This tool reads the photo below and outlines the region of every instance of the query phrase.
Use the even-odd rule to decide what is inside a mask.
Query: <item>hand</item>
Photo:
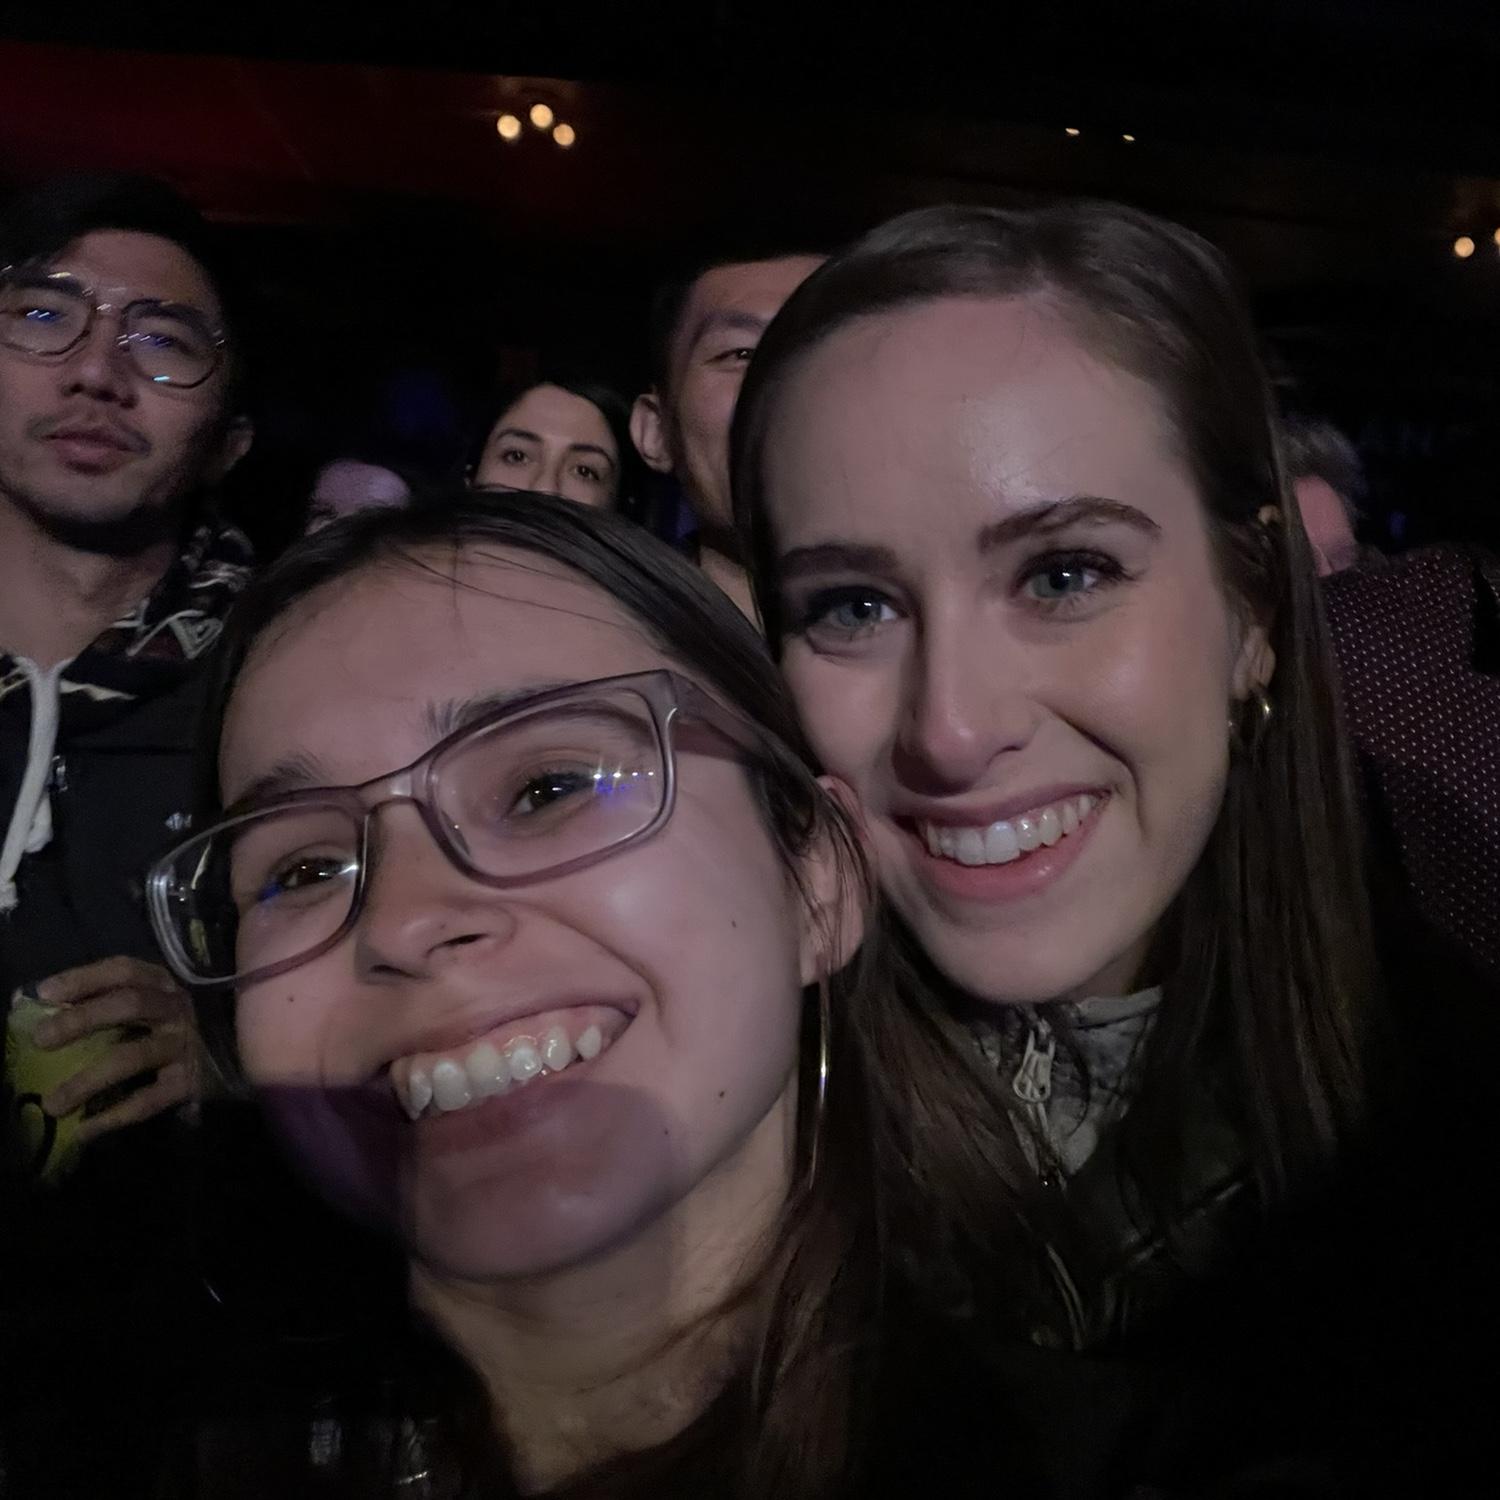
[[[53,1051],[99,1031],[127,1027],[126,1037],[43,1098],[43,1108],[55,1117],[66,1116],[103,1092],[142,1074],[156,1074],[153,1079],[79,1124],[77,1139],[82,1143],[114,1130],[150,1119],[166,1110],[201,1099],[205,1080],[215,1076],[199,1038],[190,998],[163,967],[144,961],[121,956],[58,973],[36,987],[37,999],[60,1010],[36,1027],[36,1045]]]

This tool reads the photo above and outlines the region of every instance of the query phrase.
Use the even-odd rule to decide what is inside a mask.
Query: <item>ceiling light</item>
[[[1467,259],[1473,255],[1476,247],[1473,239],[1468,236],[1461,236],[1453,242],[1453,254],[1460,259]]]
[[[553,139],[558,146],[565,149],[570,147],[576,142],[576,132],[572,126],[565,122],[558,123],[552,133]]]
[[[522,132],[522,123],[518,117],[509,113],[503,113],[497,119],[496,126],[497,132],[502,139],[508,142],[512,142],[519,138]]]
[[[529,111],[529,118],[532,125],[539,130],[547,130],[554,124],[554,113],[550,106],[544,103],[535,103]]]

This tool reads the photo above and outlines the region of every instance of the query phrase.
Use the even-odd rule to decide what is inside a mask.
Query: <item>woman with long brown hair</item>
[[[1275,414],[1246,306],[1222,257],[1192,233],[1120,206],[1068,203],[1027,211],[936,207],[876,228],[804,283],[762,340],[737,408],[732,476],[763,618],[821,765],[855,791],[885,897],[926,982],[969,1024],[1029,1145],[1035,1173],[1024,1202],[1050,1202],[1077,1237],[1066,1249],[1077,1348],[1197,1349],[1196,1371],[1240,1368],[1258,1403],[1279,1386],[1289,1397],[1267,1428],[1343,1397],[1381,1365],[1350,1307],[1377,1295],[1389,1369],[1408,1357],[1387,1317],[1409,1297],[1386,1214],[1428,1201],[1430,1182],[1386,1150],[1401,1138],[1383,1069],[1361,837],[1312,559],[1276,446]],[[1276,1434],[1291,1449],[1326,1439],[1347,1464],[1371,1435],[1362,1411],[1347,1426]],[[1391,1414],[1403,1404],[1388,1381],[1367,1406]],[[1206,1416],[1196,1438],[1210,1445],[1229,1429]]]
[[[545,497],[514,494],[503,509],[457,494],[442,508],[367,513],[301,542],[255,584],[227,637],[212,698],[199,829],[151,874],[156,929],[177,973],[203,993],[202,1017],[228,1068],[257,1095],[293,1158],[323,1195],[397,1242],[410,1261],[410,1297],[432,1340],[400,1338],[345,1371],[363,1394],[330,1399],[313,1444],[335,1493],[859,1496],[936,1480],[952,1493],[989,1493],[982,1437],[1017,1427],[1007,1464],[1029,1494],[1050,1493],[1053,1456],[1023,1452],[1017,1424],[983,1365],[960,1356],[927,1310],[926,1284],[910,1272],[917,1252],[933,1259],[961,1244],[1006,1267],[984,1289],[1005,1322],[1046,1323],[1050,1302],[1017,1218],[993,1215],[995,1162],[1025,1168],[984,1077],[937,1008],[905,1003],[882,956],[878,935],[856,961],[869,889],[841,804],[808,770],[808,757],[777,670],[750,624],[682,559],[621,517]],[[169,1492],[197,1497],[293,1492],[309,1451],[231,1397],[217,1398]]]

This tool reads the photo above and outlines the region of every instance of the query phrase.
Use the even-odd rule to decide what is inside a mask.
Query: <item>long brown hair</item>
[[[796,1185],[756,1271],[729,1301],[752,1312],[755,1326],[738,1375],[700,1428],[744,1500],[842,1494],[864,1445],[869,1390],[879,1378],[881,1311],[895,1272],[918,1300],[969,1301],[982,1293],[1002,1320],[1028,1326],[1050,1318],[1053,1304],[1022,1218],[1006,1211],[1025,1187],[1026,1161],[965,1038],[928,989],[905,982],[906,967],[877,929],[854,963],[830,980],[829,1084],[818,1118],[819,1003],[815,992],[806,1002]],[[505,548],[562,564],[598,586],[633,615],[669,656],[761,730],[768,752],[753,755],[746,768],[789,874],[812,838],[831,838],[847,879],[868,895],[871,886],[849,820],[811,775],[812,758],[780,675],[760,637],[730,602],[683,559],[620,516],[549,497],[512,494],[501,507],[461,490],[422,510],[373,510],[333,524],[297,545],[247,591],[225,631],[210,688],[199,816],[210,821],[223,810],[215,770],[225,712],[248,653],[296,603],[324,586],[376,567],[433,568],[465,551]],[[660,1493],[692,1458],[692,1431],[657,1454],[637,1455],[588,1478],[582,1489],[594,1494]],[[982,1284],[918,1271],[960,1266],[976,1256],[995,1271]],[[232,1052],[219,1005],[203,1014]],[[817,1135],[817,1171],[807,1172]]]
[[[852,321],[940,299],[1028,297],[1050,305],[1092,352],[1152,386],[1200,495],[1223,586],[1234,607],[1266,628],[1276,661],[1267,720],[1252,708],[1232,763],[1224,803],[1203,855],[1159,933],[1153,960],[1166,989],[1123,1138],[1135,1181],[1157,1207],[1172,1198],[1193,1099],[1215,1090],[1241,1130],[1261,1193],[1272,1200],[1326,1164],[1360,1113],[1363,1091],[1362,1034],[1372,993],[1369,935],[1350,762],[1339,728],[1333,666],[1309,548],[1279,456],[1274,406],[1244,297],[1224,259],[1199,236],[1143,213],[1110,204],[1069,202],[1027,211],[942,207],[908,213],[872,231],[798,289],[763,338],[740,396],[733,437],[732,476],[738,523],[746,535],[759,605],[775,650],[783,636],[775,534],[763,463],[781,393],[805,354]]]

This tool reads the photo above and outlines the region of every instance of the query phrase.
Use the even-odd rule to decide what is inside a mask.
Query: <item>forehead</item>
[[[654,669],[671,664],[667,655],[623,608],[596,586],[547,559],[498,547],[468,550],[457,559],[435,550],[417,559],[377,564],[330,584],[298,604],[254,648],[234,690],[220,750],[225,797],[292,751],[319,756],[336,779],[354,781],[380,774],[419,755],[432,740],[423,718],[428,707],[491,694]]]
[[[791,295],[822,263],[823,256],[796,255],[767,260],[736,263],[712,267],[695,281],[687,299],[677,333],[677,342],[691,341],[704,320],[715,314],[738,314],[769,321]]]
[[[495,429],[520,428],[533,431],[544,437],[556,437],[568,442],[586,442],[605,447],[612,452],[615,446],[612,435],[603,414],[592,402],[554,385],[545,384],[528,391],[501,416]]]
[[[181,246],[155,235],[123,230],[95,230],[70,244],[50,262],[50,269],[69,273],[91,286],[101,297],[122,301],[145,298],[191,304],[218,318],[222,313],[215,290],[204,268]]]
[[[766,450],[779,525],[800,532],[826,524],[834,507],[849,525],[869,518],[873,501],[886,496],[920,528],[941,517],[956,494],[1006,509],[1081,493],[1134,500],[1161,483],[1168,468],[1175,484],[1183,478],[1158,400],[1147,383],[1098,359],[1074,336],[1057,312],[1036,299],[948,299],[862,319],[837,331],[800,361],[776,406],[776,441]]]

